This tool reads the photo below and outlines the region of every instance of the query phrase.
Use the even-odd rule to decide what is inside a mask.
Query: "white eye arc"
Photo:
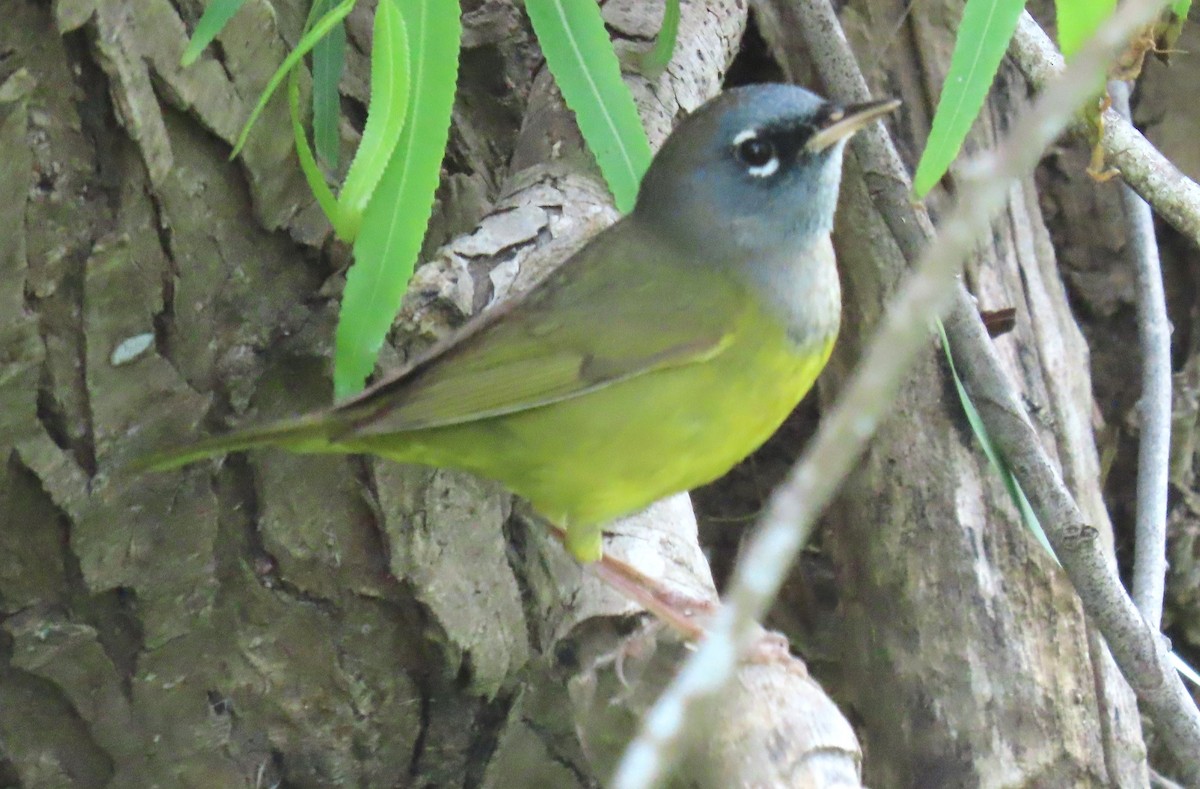
[[[735,155],[746,167],[747,173],[757,178],[766,178],[778,171],[780,164],[779,158],[774,145],[769,139],[762,137],[757,129],[746,129],[736,135],[733,141]]]
[[[756,177],[765,178],[774,174],[779,169],[779,161],[777,157],[772,157],[766,164],[760,167],[751,166],[747,168],[747,172]]]

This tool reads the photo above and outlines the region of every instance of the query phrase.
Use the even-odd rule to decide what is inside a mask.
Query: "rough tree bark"
[[[329,231],[298,176],[282,105],[271,104],[242,160],[225,161],[241,120],[301,27],[307,3],[248,2],[196,69],[176,65],[201,3],[149,2],[4,3],[3,139],[14,151],[3,172],[15,198],[5,207],[4,413],[3,630],[0,719],[6,783],[92,786],[589,785],[605,772],[681,646],[638,626],[637,609],[586,578],[538,528],[529,529],[499,487],[466,476],[362,460],[261,454],[134,480],[113,471],[136,454],[202,430],[299,411],[329,400],[327,361],[345,250],[324,241]],[[460,84],[439,202],[386,368],[478,310],[527,283],[614,216],[603,191],[585,173],[587,160],[515,3],[467,3]],[[701,784],[790,783],[803,775],[843,775],[845,786],[856,783],[858,748],[851,729],[794,660],[746,668],[740,697],[693,766]],[[745,26],[746,8],[731,2],[690,6],[681,23],[681,56],[659,81],[631,80],[653,143],[660,143],[677,118],[716,92]],[[611,549],[696,595],[714,594],[686,498],[676,498],[622,525]],[[622,52],[644,50],[662,11],[614,1],[604,11]],[[352,46],[343,91],[361,114],[371,7],[364,2],[348,20]]]
[[[0,0],[0,185],[10,197],[0,204],[0,764],[0,786],[593,786],[606,771],[644,700],[680,647],[638,627],[626,602],[605,595],[523,518],[500,488],[463,475],[366,461],[262,453],[134,480],[111,473],[122,460],[197,432],[296,412],[328,402],[328,361],[346,250],[332,243],[295,165],[283,102],[272,102],[238,163],[225,161],[242,119],[301,27],[308,3],[252,0],[192,70],[176,64],[201,0],[58,0],[54,4]],[[1144,750],[1135,706],[1061,576],[1022,529],[960,415],[942,360],[932,345],[885,426],[774,616],[857,727],[870,786],[1144,786]],[[423,257],[383,369],[532,277],[612,216],[603,193],[584,177],[575,137],[515,2],[464,2],[465,35],[451,144]],[[1073,489],[1098,524],[1107,523],[1092,433],[1087,351],[1072,320],[1032,183],[1014,193],[1009,214],[967,276],[983,307],[1017,306],[1018,331],[1000,340]],[[878,91],[906,99],[901,138],[922,141],[948,55],[959,4],[849,3],[842,17]],[[791,745],[825,702],[802,672],[752,673],[725,718],[753,721],[725,732],[714,751],[739,749],[680,779],[683,785],[788,785],[800,781]],[[761,81],[776,70],[761,40],[742,46],[744,3],[684,4],[684,54],[658,84],[632,83],[656,145],[676,118],[717,90],[729,59],[743,46],[733,79]],[[837,235],[847,306],[840,345],[821,393],[833,397],[901,270],[867,252],[882,227],[870,208],[869,179],[849,160]],[[684,499],[673,499],[624,529],[617,547],[699,594],[712,593]],[[812,401],[756,462],[702,494],[701,515],[751,511],[817,408]],[[371,5],[351,14],[344,106],[355,116],[365,103]],[[853,784],[858,750],[850,729],[835,726],[807,746],[838,760],[814,785]],[[644,47],[660,12],[613,0],[604,9],[621,51]],[[1024,83],[1005,71],[972,145],[986,144],[1023,100]],[[817,82],[766,12],[760,22],[784,71],[806,85]],[[715,568],[728,567],[734,546],[729,527],[705,544]],[[757,722],[758,693],[775,697]]]

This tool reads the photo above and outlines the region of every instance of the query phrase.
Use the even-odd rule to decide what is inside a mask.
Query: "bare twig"
[[[1121,586],[1111,561],[1045,452],[1015,392],[1003,372],[971,296],[960,285],[946,327],[959,369],[993,440],[1001,448],[1025,490],[1085,608],[1101,630],[1121,670],[1169,744],[1193,772],[1193,780],[1200,778],[1200,716],[1180,681],[1156,629],[1147,626]],[[865,129],[852,143],[866,171],[877,173],[868,186],[904,257],[914,261],[933,231],[926,212],[911,200],[911,184],[899,155],[884,128]],[[825,0],[799,0],[791,8],[824,81],[844,102],[867,99],[867,86],[831,8]],[[1106,135],[1129,141],[1130,148],[1120,154],[1148,167],[1137,171],[1168,206],[1184,206],[1181,217],[1200,217],[1185,206],[1200,205],[1200,190],[1172,166],[1135,130],[1112,112],[1115,121],[1106,120]],[[1036,24],[1025,14],[1013,45],[1014,51],[1040,40],[1046,45],[1035,49],[1043,81],[1062,71],[1062,60]]]
[[[1129,233],[1129,247],[1136,274],[1137,319],[1142,358],[1142,389],[1139,404],[1139,437],[1135,553],[1132,581],[1132,597],[1147,623],[1156,628],[1160,627],[1166,572],[1166,526],[1172,395],[1171,364],[1171,328],[1167,314],[1160,262],[1151,207],[1129,186],[1123,183],[1121,192]],[[1131,117],[1129,104],[1130,84],[1115,79],[1108,86],[1114,109],[1128,122]]]
[[[1103,130],[1099,141],[1104,151],[1107,164],[1118,169],[1123,179],[1162,217],[1200,247],[1200,186],[1186,176],[1125,119],[1112,108],[1103,114]],[[1063,69],[1063,59],[1049,38],[1027,11],[1020,18],[1009,51],[1018,67],[1035,88],[1040,88],[1050,78]],[[1084,124],[1078,124],[1077,130],[1087,134],[1089,130]]]
[[[1150,784],[1153,789],[1185,789],[1181,785],[1158,773],[1151,769],[1150,774]]]
[[[914,356],[928,337],[928,319],[956,300],[956,276],[978,237],[987,231],[992,216],[1004,206],[1011,182],[1032,172],[1042,152],[1069,123],[1072,112],[1093,94],[1094,75],[1103,71],[1133,32],[1152,18],[1163,3],[1152,0],[1136,0],[1122,5],[1059,78],[1049,82],[1033,108],[1020,119],[1006,143],[990,156],[982,157],[960,199],[887,312],[881,326],[835,408],[824,420],[805,454],[770,499],[760,525],[734,575],[727,600],[714,619],[708,637],[646,717],[641,732],[628,749],[614,779],[614,786],[630,789],[655,785],[664,780],[686,736],[706,723],[705,707],[709,707],[731,678],[757,618],[766,610],[812,525],[871,436]],[[1055,519],[1053,534],[1077,571],[1087,569],[1087,582],[1112,571],[1066,491],[1059,482],[1051,487],[1065,495],[1074,516]],[[1177,677],[1166,669],[1165,652],[1117,585],[1116,590],[1130,610],[1116,606],[1122,625],[1136,628],[1128,642],[1143,647],[1129,659],[1142,658],[1159,665],[1159,691],[1173,683],[1184,693]],[[1200,718],[1182,704],[1184,697],[1147,691],[1162,704],[1155,711],[1176,716],[1180,724],[1171,736],[1179,759],[1195,761],[1200,751]],[[800,4],[825,21],[804,35],[845,38],[828,3],[801,0]],[[1028,451],[1042,479],[1058,480],[1035,436],[1035,449]],[[1028,422],[1018,407],[1010,415],[1034,436]],[[1030,499],[1054,515],[1040,489]],[[1019,479],[1029,475],[1029,463],[1017,469]],[[1099,568],[1086,566],[1099,556]],[[976,315],[974,325],[983,333]]]

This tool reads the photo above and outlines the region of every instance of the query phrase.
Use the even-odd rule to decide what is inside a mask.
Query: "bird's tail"
[[[306,453],[339,451],[330,437],[336,426],[328,415],[319,414],[271,423],[197,441],[184,446],[157,452],[138,458],[129,465],[129,470],[135,472],[167,470],[188,464],[211,456],[250,449],[272,446],[286,449],[293,452]]]

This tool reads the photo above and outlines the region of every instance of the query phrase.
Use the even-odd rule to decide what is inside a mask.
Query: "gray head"
[[[781,83],[734,88],[711,100],[685,119],[665,142],[644,177],[633,216],[697,254],[729,252],[732,244],[741,252],[782,253],[805,248],[831,230],[839,185],[844,143],[853,132],[895,107],[898,102],[879,102],[843,108],[801,88]]]

